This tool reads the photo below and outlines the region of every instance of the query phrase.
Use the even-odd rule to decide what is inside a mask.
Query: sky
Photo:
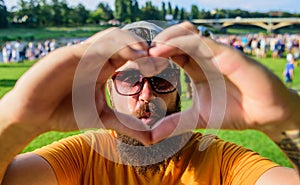
[[[201,11],[201,9],[207,10],[220,9],[236,9],[238,8],[243,10],[264,12],[271,11],[284,11],[292,13],[300,13],[300,5],[299,0],[152,0],[152,3],[160,8],[162,2],[166,2],[166,3],[170,1],[174,9],[176,4],[179,8],[184,8],[188,11],[190,11],[191,5],[197,5]],[[114,0],[66,0],[70,6],[75,6],[79,4],[79,3],[83,4],[86,8],[90,10],[94,10],[97,5],[101,2],[107,2],[114,9]],[[4,0],[5,3],[9,10],[14,6],[16,6],[19,0]],[[139,6],[144,5],[147,0],[138,0]]]

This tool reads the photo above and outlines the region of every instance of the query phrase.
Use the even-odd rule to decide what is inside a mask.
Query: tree
[[[175,20],[178,20],[179,16],[179,9],[177,5],[175,7],[173,16]]]
[[[6,5],[5,4],[4,0],[0,0],[0,28],[4,28],[7,27],[7,22],[8,24],[7,18],[8,14]]]
[[[205,11],[203,8],[199,13],[199,18],[202,19],[208,19],[212,18],[212,17],[210,13],[211,12]]]
[[[172,6],[170,2],[168,2],[168,9],[167,13],[171,15],[173,15],[173,11]]]
[[[141,16],[142,20],[162,20],[162,17],[160,12],[158,8],[154,6],[153,6],[151,1],[147,1],[145,7],[142,7],[141,9],[141,13],[142,11]]]
[[[29,3],[29,7],[28,7],[30,14],[29,13],[29,18],[28,23],[29,21],[30,26],[38,26],[39,20],[39,10],[40,8],[38,0],[30,0]]]
[[[113,12],[109,5],[106,3],[100,2],[102,3],[99,3],[95,11],[92,12],[89,18],[89,22],[95,23],[99,23],[101,21],[107,21],[113,19]]]
[[[140,20],[140,12],[139,5],[137,0],[133,0],[134,2],[133,3],[132,18],[133,18],[132,21],[136,21]]]
[[[54,25],[61,26],[62,24],[62,19],[61,21],[62,15],[60,4],[58,0],[52,0],[51,5],[52,9],[51,7],[52,20],[51,21],[52,25]]]
[[[167,12],[166,7],[166,6],[165,2],[162,2],[162,11],[161,9],[163,19],[167,18],[166,17]]]
[[[40,0],[39,3],[38,16],[39,14],[38,25],[41,26],[47,26],[49,24],[49,20],[51,20],[51,8],[49,4],[48,5],[46,0]]]
[[[28,2],[24,0],[19,0],[18,4],[21,8],[21,10],[23,10],[28,9]]]
[[[179,20],[183,20],[186,18],[185,13],[186,15],[185,10],[184,8],[181,8],[180,13]]]
[[[27,14],[29,13],[29,7],[27,2],[23,0],[19,0],[17,4],[18,4],[17,7],[18,7],[18,11],[14,13],[13,23],[23,23],[23,24],[27,22],[27,18],[28,18]]]
[[[125,22],[132,22],[134,21],[133,10],[133,0],[124,0],[126,5],[126,9]]]
[[[192,5],[191,10],[191,18],[194,19],[198,19],[199,17],[199,10],[197,5]]]
[[[115,13],[114,17],[118,20],[124,22],[122,21],[126,20],[127,16],[127,9],[126,2],[123,0],[115,0]]]
[[[19,24],[24,24],[31,27],[37,26],[39,23],[39,4],[38,0],[30,0],[29,2],[24,0],[19,0],[18,3],[18,11],[13,14],[13,22]]]
[[[70,13],[69,17],[70,21],[69,23],[71,23],[73,25],[82,25],[86,24],[88,19],[89,19],[90,15],[90,13],[80,2],[75,8],[70,10]]]
[[[71,20],[70,16],[72,11],[72,10],[68,5],[66,1],[67,0],[62,0],[59,4],[61,14],[62,18],[61,16],[62,25],[65,25],[66,26],[70,24]],[[82,13],[84,13],[83,11]]]

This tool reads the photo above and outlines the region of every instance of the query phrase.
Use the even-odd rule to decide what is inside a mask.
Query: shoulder
[[[257,179],[264,173],[268,170],[274,167],[276,167],[279,165],[274,163],[270,160],[249,149],[231,142],[225,141],[213,135],[198,135],[198,147],[194,148],[195,152],[192,152],[196,155],[193,155],[196,160],[195,168],[205,168],[212,173],[221,173],[222,178],[225,184],[254,184]]]

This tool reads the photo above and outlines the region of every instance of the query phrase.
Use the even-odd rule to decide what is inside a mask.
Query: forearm
[[[285,124],[283,121],[282,125],[275,129],[271,127],[263,130],[264,133],[269,136],[269,138],[273,140],[293,165],[295,169],[297,169],[300,174],[300,150],[299,145],[300,147],[299,138],[299,126],[297,130],[294,125],[296,124]],[[290,125],[292,126],[288,126],[289,125]]]
[[[41,133],[42,132],[38,129],[31,129],[28,127],[23,127],[23,129],[21,124],[17,124],[13,123],[17,120],[10,119],[14,116],[9,112],[11,107],[9,106],[10,102],[8,97],[9,95],[7,93],[6,98],[0,100],[0,160],[0,184],[1,184],[7,168],[8,166],[17,154],[21,152],[24,147],[33,139]]]
[[[292,90],[291,91],[292,93],[295,98],[295,103],[294,112],[291,120],[289,121],[292,128],[282,131],[281,136],[281,140],[276,142],[276,143],[286,155],[294,166],[298,171],[298,174],[300,174],[300,111],[299,106],[300,108],[300,98],[298,94],[299,93]]]
[[[300,98],[298,94],[298,93],[293,90],[289,90],[289,96],[288,101],[285,106],[281,107],[285,113],[284,119],[280,120],[276,123],[267,124],[263,125],[258,125],[257,128],[258,129],[262,131],[269,136],[272,140],[276,142],[280,142],[282,138],[284,132],[288,130],[299,130],[300,128]]]
[[[18,81],[14,88],[3,97],[0,101],[0,177],[2,180],[5,170],[15,156],[33,139],[42,133],[58,127],[51,119],[51,117],[55,111],[55,108],[64,95],[69,93],[71,91],[73,74],[79,60],[72,55],[72,48],[64,48],[58,49],[41,60],[25,73]]]
[[[300,166],[300,111],[300,98],[297,92],[296,92],[292,90],[289,92],[291,92],[290,96],[291,100],[286,109],[287,112],[290,112],[289,115],[288,119],[281,121],[278,123],[268,125],[259,127],[259,130],[263,131],[266,134],[277,144],[290,160],[298,170],[299,172]]]
[[[0,166],[0,183],[1,183],[5,174],[6,170],[8,166],[17,154],[21,152],[24,147],[33,139],[38,135],[36,135],[23,129],[15,128],[13,127],[15,126],[9,126],[5,128],[1,127],[0,134],[0,159],[1,157]]]

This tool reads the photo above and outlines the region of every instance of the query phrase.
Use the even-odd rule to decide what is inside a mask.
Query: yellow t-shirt
[[[199,148],[199,144],[205,141],[205,137],[199,133],[195,133],[183,151],[179,161],[169,163],[165,171],[161,173],[147,176],[138,175],[132,167],[115,162],[119,160],[116,148],[116,140],[112,133],[103,130],[97,131],[90,131],[83,134],[72,136],[39,149],[33,152],[47,160],[54,170],[60,185],[96,185],[100,184],[107,185],[145,185],[150,185],[154,184],[163,185],[177,184],[196,185],[238,185],[245,184],[250,185],[255,184],[256,180],[267,170],[278,165],[252,151],[228,142],[226,142],[218,138],[213,139],[209,147],[202,151]],[[108,155],[110,159],[106,159]],[[201,142],[198,141],[202,138]]]

